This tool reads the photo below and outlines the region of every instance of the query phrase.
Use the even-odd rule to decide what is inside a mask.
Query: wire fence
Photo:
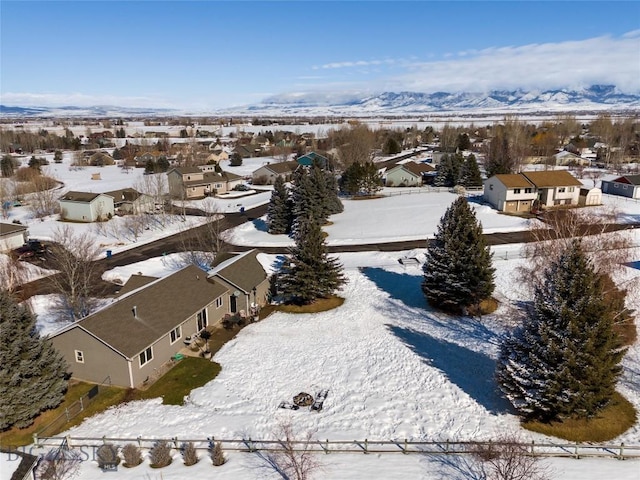
[[[463,455],[476,454],[481,451],[507,445],[517,445],[523,454],[539,457],[589,458],[640,459],[640,445],[580,443],[520,442],[480,441],[410,441],[406,439],[374,440],[369,439],[359,440],[290,440],[286,442],[277,439],[269,440],[247,438],[229,439],[211,437],[203,438],[187,438],[103,437],[39,437],[34,434],[34,444],[36,448],[58,448],[62,446],[87,450],[92,449],[96,450],[103,445],[110,444],[121,447],[127,444],[133,444],[144,450],[149,450],[158,442],[163,441],[180,451],[185,443],[192,443],[197,450],[209,451],[215,443],[220,443],[223,450],[248,453],[293,451],[329,454],[339,453],[360,454],[411,454],[434,455]]]
[[[106,387],[111,385],[111,380],[108,376],[101,384],[94,385],[87,393],[83,395],[76,401],[66,407],[64,412],[39,430],[35,435],[42,437],[49,435],[54,435],[64,430],[66,425],[75,417],[85,410],[89,404],[93,402]]]

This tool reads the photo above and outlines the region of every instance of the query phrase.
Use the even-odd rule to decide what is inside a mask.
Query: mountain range
[[[131,117],[185,115],[206,115],[287,116],[351,116],[356,117],[379,116],[400,116],[434,114],[488,114],[495,113],[532,114],[539,113],[636,112],[640,111],[640,95],[620,92],[614,85],[594,85],[581,89],[531,90],[495,90],[483,93],[461,92],[454,93],[446,92],[425,93],[413,92],[388,92],[372,95],[348,95],[339,96],[327,94],[286,94],[270,97],[257,104],[207,111],[189,111],[173,109],[133,108],[110,106],[21,107],[0,105],[0,117]]]

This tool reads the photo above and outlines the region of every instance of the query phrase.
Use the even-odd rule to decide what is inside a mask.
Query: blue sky
[[[640,1],[515,2],[339,1],[138,1],[0,1],[0,102],[9,105],[107,105],[168,107],[205,110],[256,103],[266,98],[308,95],[335,96],[392,91],[484,91],[496,88],[549,88],[578,87],[598,83],[616,84],[623,92],[640,93]]]

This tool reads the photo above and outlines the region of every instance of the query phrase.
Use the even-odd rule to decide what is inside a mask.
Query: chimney
[[[137,306],[134,305],[132,309],[132,311],[134,318],[137,318]]]

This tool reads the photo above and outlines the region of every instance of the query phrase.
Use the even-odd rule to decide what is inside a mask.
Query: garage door
[[[515,201],[509,201],[505,203],[505,207],[504,211],[507,212],[516,212],[517,210],[517,202]]]

